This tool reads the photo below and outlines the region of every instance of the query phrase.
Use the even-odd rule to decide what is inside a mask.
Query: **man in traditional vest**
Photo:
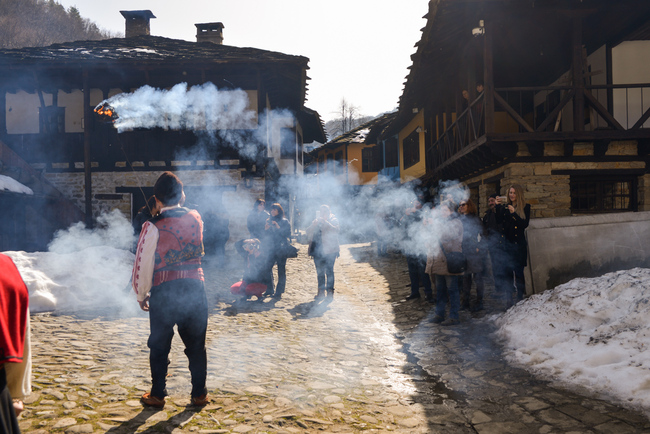
[[[201,258],[203,254],[203,223],[198,211],[180,207],[184,200],[183,184],[177,176],[170,172],[164,172],[154,184],[154,194],[161,214],[143,224],[137,247],[132,279],[133,287],[142,310],[150,312],[150,336],[148,341],[152,379],[152,390],[144,394],[140,400],[146,405],[161,408],[165,405],[168,358],[174,333],[174,325],[178,326],[178,332],[185,346],[185,352],[188,358],[192,384],[191,403],[197,406],[204,406],[209,402],[206,386],[207,358],[205,345],[208,313]]]

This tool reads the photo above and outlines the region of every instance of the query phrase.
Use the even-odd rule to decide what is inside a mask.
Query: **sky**
[[[325,122],[336,117],[342,98],[357,108],[360,115],[373,116],[396,109],[411,62],[410,57],[415,51],[415,43],[419,41],[426,20],[422,18],[427,12],[428,0],[332,0],[325,2],[302,0],[186,0],[182,2],[167,0],[115,0],[111,1],[83,0],[58,0],[66,9],[75,5],[83,17],[95,22],[99,27],[114,32],[124,32],[124,19],[118,11],[149,9],[157,17],[151,20],[151,35],[196,41],[196,23],[219,22],[224,23],[224,44],[239,47],[250,47],[309,57],[307,107],[317,111]]]

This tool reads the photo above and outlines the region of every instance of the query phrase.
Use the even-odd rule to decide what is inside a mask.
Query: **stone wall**
[[[247,214],[250,210],[255,199],[264,196],[265,186],[264,179],[253,178],[248,187],[241,177],[241,170],[187,170],[175,172],[186,186],[198,187],[203,186],[234,186],[235,190],[223,192],[223,204],[230,204],[228,211],[230,222],[231,241],[247,236],[246,221]],[[152,187],[163,171],[144,171],[138,172],[127,171],[123,172],[92,172],[92,202],[93,214],[94,218],[104,213],[118,208],[129,220],[132,212],[132,195],[128,193],[116,193],[117,187]],[[85,210],[85,183],[84,172],[74,173],[45,173],[46,178],[69,199],[75,203],[81,210]],[[117,195],[115,199],[97,199],[97,195],[107,195]]]
[[[570,175],[551,174],[555,171],[572,171],[625,170],[646,169],[645,161],[640,159],[636,161],[610,161],[594,162],[564,161],[524,163],[511,163],[476,177],[466,180],[465,185],[477,185],[479,211],[481,215],[487,210],[487,198],[495,189],[496,182],[500,184],[499,194],[506,196],[508,185],[521,184],[525,189],[526,201],[531,204],[533,218],[545,218],[571,216]],[[629,156],[637,155],[637,144],[634,140],[625,142],[611,142],[605,152],[606,156]],[[645,175],[638,178],[638,199],[639,211],[650,210],[650,175]],[[564,156],[565,144],[550,142],[544,145],[544,156],[551,157]],[[594,156],[594,145],[590,143],[578,143],[573,145],[573,156]],[[529,156],[530,154],[524,144],[520,144],[518,156]],[[499,177],[499,181],[493,181]]]

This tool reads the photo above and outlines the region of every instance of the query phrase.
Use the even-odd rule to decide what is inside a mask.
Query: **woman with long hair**
[[[284,216],[284,211],[282,207],[279,203],[273,203],[270,208],[270,216],[265,223],[262,241],[262,247],[268,259],[267,266],[267,290],[265,294],[280,299],[286,288],[286,264],[287,258],[284,252],[284,248],[291,234],[291,227],[289,222]],[[278,273],[278,281],[274,291],[273,286],[272,267],[277,264]]]
[[[473,311],[479,311],[484,309],[483,304],[484,286],[483,279],[485,267],[485,255],[486,251],[481,240],[483,237],[483,227],[481,219],[477,216],[478,212],[476,204],[469,198],[460,202],[459,207],[460,220],[463,225],[463,252],[467,261],[467,268],[462,278],[461,303],[461,309],[470,309],[470,296],[472,283],[473,281],[476,287],[476,303],[471,309]]]
[[[524,269],[527,264],[527,242],[525,236],[525,230],[528,226],[530,221],[531,207],[525,200],[524,189],[521,185],[513,184],[507,190],[506,204],[502,204],[502,198],[497,196],[497,222],[503,224],[504,235],[506,240],[504,248],[506,255],[506,262],[503,266],[504,274],[503,288],[506,296],[506,308],[513,306],[513,291],[517,291],[517,301],[522,300],[525,292],[525,286]]]

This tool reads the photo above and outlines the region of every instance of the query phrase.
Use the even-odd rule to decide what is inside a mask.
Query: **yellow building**
[[[378,171],[384,167],[384,156],[383,147],[377,145],[377,137],[391,120],[395,118],[396,113],[390,113],[378,117],[355,128],[341,135],[312,151],[309,155],[314,159],[315,169],[310,171],[320,176],[326,174],[335,178],[342,184],[354,186],[367,185],[377,185]]]

